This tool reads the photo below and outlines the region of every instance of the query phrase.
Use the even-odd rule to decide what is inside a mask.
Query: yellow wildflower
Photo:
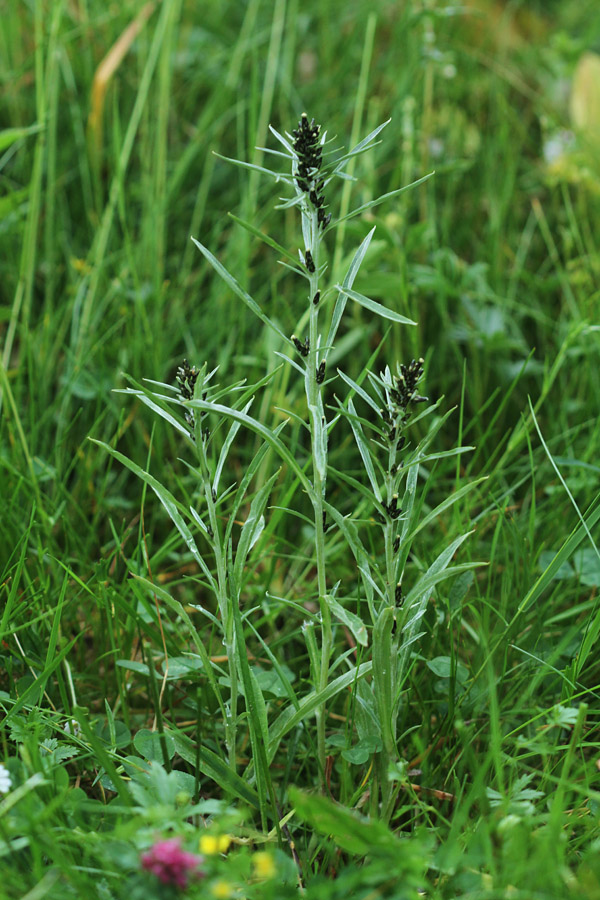
[[[221,835],[205,834],[200,837],[199,844],[200,852],[206,855],[213,855],[226,852],[230,845],[231,839],[229,835]]]
[[[252,861],[255,877],[262,879],[270,879],[276,874],[276,867],[274,859],[271,853],[262,851],[254,854],[252,858]]]
[[[232,885],[228,882],[224,880],[218,880],[211,885],[211,892],[217,900],[228,900],[232,893]]]

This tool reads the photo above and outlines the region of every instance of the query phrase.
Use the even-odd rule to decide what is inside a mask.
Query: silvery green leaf
[[[257,146],[255,149],[264,153],[274,155],[285,159],[289,161],[290,157],[289,153],[284,153],[280,151],[265,147]]]
[[[215,270],[225,282],[244,302],[261,321],[282,337],[285,342],[290,343],[288,339],[281,330],[262,310],[256,301],[241,287],[237,281],[206,247],[192,237],[191,239]]]
[[[298,363],[294,360],[283,353],[278,351],[274,351],[276,356],[278,356],[290,364],[304,377],[305,373],[305,369]]]
[[[393,630],[395,619],[395,610],[393,606],[387,606],[380,610],[374,626],[373,635],[373,684],[379,719],[380,730],[387,753],[392,753],[394,748],[396,731],[395,724],[396,718],[393,714],[394,697],[397,692],[396,687],[397,663],[396,655],[392,652]]]
[[[105,450],[151,487],[165,508],[171,520],[184,540],[193,557],[204,573],[212,587],[216,592],[216,585],[213,577],[198,549],[192,534],[178,509],[177,502],[171,493],[151,475],[131,460],[104,442],[94,439],[90,439]]]
[[[268,448],[268,443],[263,443],[259,448],[251,462],[245,469],[239,484],[232,504],[228,514],[228,519],[223,542],[227,546],[230,542],[232,531],[237,517],[238,511],[243,503],[250,483],[261,465]],[[274,431],[276,438],[285,427],[287,423],[284,421],[277,426]]]
[[[278,264],[292,271],[297,274],[310,280],[310,277],[306,270],[301,268],[297,266],[293,266],[289,264],[282,260],[277,260]]]
[[[363,295],[348,288],[336,285],[336,289],[345,294],[367,309],[382,317],[401,324],[416,325],[415,322],[403,316],[375,301]]]
[[[258,238],[290,261],[294,263],[296,260],[293,254],[288,251],[268,235],[250,223],[249,223],[230,212],[228,214],[230,218],[250,233]]]
[[[403,606],[404,613],[408,620],[403,628],[403,632],[410,636],[410,632],[422,610],[424,611],[429,600],[430,593],[434,586],[452,574],[456,574],[482,564],[478,562],[463,564],[448,568],[450,561],[458,548],[472,532],[469,532],[455,539],[435,560],[424,575],[419,578],[417,582],[407,596]]]
[[[288,705],[275,721],[270,729],[269,736],[268,758],[271,762],[282,739],[286,734],[306,718],[312,715],[316,709],[345,689],[370,673],[373,663],[369,661],[351,669],[329,683],[324,690],[313,691],[301,699],[297,708]]]
[[[375,231],[375,227],[373,227],[363,240],[354,255],[342,284],[342,290],[338,293],[326,342],[327,347],[333,346],[337,332],[347,301],[346,290],[351,288],[365,256]]]
[[[275,179],[276,182],[283,181],[291,185],[293,182],[290,176],[278,173],[261,166],[260,166],[233,158],[229,158],[213,151],[214,155],[223,160],[240,167],[257,171],[263,174],[266,174]]]
[[[303,208],[301,216],[301,221],[302,231],[304,243],[305,248],[310,249],[312,248],[312,242],[311,219],[310,215],[306,213]]]
[[[361,457],[375,496],[380,503],[382,502],[382,496],[375,473],[369,447],[364,435],[361,425],[357,418],[355,408],[351,399],[348,399],[348,409],[351,415],[349,419]]]
[[[352,379],[339,369],[338,368],[338,373],[343,380],[375,411],[378,417],[380,416],[380,409],[378,405],[366,391]]]
[[[318,406],[308,405],[309,415],[312,421],[312,429],[315,436],[314,445],[314,464],[323,482],[326,480],[327,464],[327,431],[322,422],[322,404]]]
[[[235,555],[234,575],[238,583],[242,581],[243,570],[248,554],[264,529],[264,510],[274,484],[280,473],[279,468],[269,479],[258,492],[252,501],[248,515],[242,527]]]
[[[133,394],[145,405],[151,409],[164,419],[188,440],[193,442],[191,437],[189,428],[184,426],[172,416],[169,412],[164,409],[142,390],[138,391],[130,389],[120,390],[114,392]],[[172,398],[163,398],[170,401]]]
[[[301,204],[302,200],[302,195],[297,195],[291,198],[279,198],[281,202],[275,206],[275,209],[287,209]]]
[[[207,527],[197,512],[193,507],[189,507],[190,514],[196,523],[205,534],[208,535],[208,529]]]
[[[331,611],[339,621],[346,625],[358,643],[362,646],[368,646],[368,638],[366,626],[360,617],[346,609],[330,595],[325,598]]]
[[[279,438],[279,429],[273,430],[239,410],[232,409],[228,407],[206,401],[196,399],[188,402],[190,407],[220,414],[233,419],[239,421],[251,430],[258,434],[272,447],[295,474],[311,499],[314,497],[314,488],[303,470],[299,465],[294,455]]]
[[[218,486],[221,474],[230,449],[235,437],[241,426],[241,422],[235,420],[231,425],[227,437],[223,443],[216,468],[212,486],[212,489],[215,494],[218,492]],[[244,414],[248,412],[253,402],[251,398],[242,411]]]
[[[378,135],[390,122],[392,118],[390,118],[380,125],[337,161],[337,165],[335,170],[336,174],[340,171],[343,165],[352,157],[368,150],[375,145],[371,143]]]
[[[296,158],[296,154],[294,150],[292,145],[271,125],[269,125],[269,129],[275,137],[285,148],[288,152],[288,155],[292,157],[292,158]]]
[[[374,200],[364,204],[337,220],[332,224],[337,225],[341,222],[356,217],[364,212],[381,204],[386,200],[398,195],[419,185],[426,181],[433,176],[434,172],[432,172],[404,187],[387,193],[379,197]]]

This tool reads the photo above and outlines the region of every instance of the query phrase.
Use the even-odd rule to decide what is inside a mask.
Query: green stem
[[[332,644],[331,618],[327,598],[323,505],[326,487],[327,430],[323,407],[321,386],[317,381],[317,373],[320,361],[318,344],[319,334],[318,324],[319,306],[313,302],[319,287],[319,246],[320,242],[318,216],[316,209],[309,212],[303,210],[302,215],[307,217],[311,236],[311,252],[315,269],[310,278],[309,352],[307,362],[305,382],[310,424],[313,470],[315,537],[318,594],[321,618],[321,655],[317,677],[317,688],[320,692],[327,687]],[[325,741],[326,707],[322,703],[317,712],[317,746],[322,779],[324,779],[326,759]]]
[[[228,751],[230,768],[236,771],[237,718],[238,678],[235,655],[234,616],[229,604],[225,550],[222,545],[215,503],[213,499],[210,473],[206,452],[200,428],[198,438],[199,458],[210,525],[213,535],[212,542],[217,572],[218,593],[217,600],[222,622],[230,677],[230,705],[225,720],[225,738]]]

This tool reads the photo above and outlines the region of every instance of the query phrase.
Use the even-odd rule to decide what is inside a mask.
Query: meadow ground
[[[1,635],[0,898],[361,898],[600,898],[599,602],[600,366],[600,15],[596,2],[338,2],[282,0],[196,4],[182,0],[115,3],[5,0],[0,31],[0,334],[0,628]],[[341,153],[371,134],[371,146],[339,163]]]

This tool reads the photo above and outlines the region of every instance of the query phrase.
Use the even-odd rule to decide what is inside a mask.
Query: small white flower
[[[0,762],[0,793],[7,793],[10,789],[12,785],[10,774],[7,768]]]
[[[79,724],[76,720],[69,720],[64,724],[63,728],[65,732],[74,736],[77,737],[80,735],[81,731]]]
[[[553,134],[546,139],[543,146],[543,154],[546,163],[550,164],[554,163],[563,155],[573,147],[575,140],[574,132],[564,129]]]

